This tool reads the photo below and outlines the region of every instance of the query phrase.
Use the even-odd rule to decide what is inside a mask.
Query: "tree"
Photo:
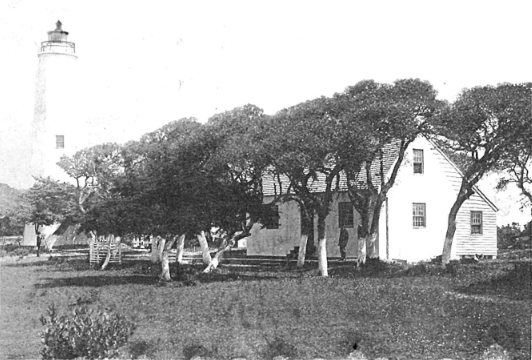
[[[500,167],[501,169],[506,171],[506,175],[501,178],[497,187],[500,191],[504,189],[510,184],[515,184],[521,192],[524,198],[522,203],[523,207],[528,207],[532,206],[532,98],[528,98],[529,115],[521,118],[522,122],[518,126],[520,129],[513,140],[508,150]],[[532,88],[532,83],[528,83],[528,88]],[[527,97],[521,97],[521,101],[525,101]],[[526,103],[521,106],[527,107]]]
[[[358,236],[359,240],[357,265],[365,263],[367,255],[372,258],[377,257],[376,244],[380,214],[388,193],[393,186],[408,147],[415,138],[427,132],[434,116],[444,103],[436,99],[437,93],[429,83],[414,79],[396,80],[393,84],[380,84],[373,81],[363,81],[339,94],[335,94],[336,115],[342,128],[340,139],[342,143],[339,155],[344,166],[349,197],[354,207],[361,217]]]
[[[12,188],[5,184],[0,183],[0,218],[2,218],[4,222],[4,226],[1,227],[0,231],[0,235],[5,236],[21,235],[23,233],[25,225],[24,219],[25,215],[28,211],[28,206],[23,196],[23,191]]]
[[[101,267],[102,270],[106,268],[111,256],[111,243],[119,233],[124,234],[123,219],[127,219],[117,201],[116,182],[119,176],[123,171],[123,160],[121,147],[114,143],[106,143],[83,149],[70,156],[63,156],[57,164],[73,179],[75,186],[75,194],[72,205],[77,210],[71,217],[70,222],[80,225],[78,231],[88,232],[94,242],[98,236],[106,236],[109,243],[108,253]]]
[[[37,256],[40,256],[40,251],[41,243],[43,239],[42,232],[44,226],[58,225],[74,213],[73,203],[74,189],[72,185],[67,183],[57,181],[50,178],[36,177],[33,186],[23,195],[30,206],[24,220],[27,223],[34,223],[35,231],[37,235]]]
[[[74,205],[77,210],[77,214],[75,221],[81,224],[83,228],[89,227],[90,219],[94,222],[94,217],[90,214],[94,208],[98,207],[112,196],[112,192],[117,176],[123,172],[123,168],[121,152],[121,147],[114,143],[107,143],[80,150],[71,156],[63,156],[60,160],[58,164],[73,180],[75,184],[75,192]],[[86,229],[90,232],[96,231],[96,229]]]
[[[248,104],[214,116],[210,118],[207,124],[203,143],[209,154],[209,158],[205,163],[204,168],[207,173],[213,176],[210,195],[207,200],[211,209],[211,224],[225,234],[224,239],[214,257],[206,268],[205,273],[211,271],[216,268],[223,253],[233,246],[240,240],[250,236],[252,227],[262,219],[272,216],[273,209],[271,204],[263,204],[262,177],[268,165],[268,158],[265,154],[264,139],[268,116],[264,115],[263,110],[254,105]]]
[[[516,139],[522,139],[523,124],[530,120],[530,100],[532,93],[532,85],[528,84],[502,84],[495,87],[491,86],[485,86],[464,90],[457,99],[439,119],[435,129],[438,136],[439,144],[451,151],[467,155],[467,160],[463,165],[463,175],[460,188],[455,201],[449,213],[442,258],[443,265],[449,262],[454,235],[456,228],[456,216],[461,206],[474,192],[474,187],[483,176],[489,172],[500,168],[514,152]],[[529,137],[523,144],[530,144]]]
[[[337,189],[334,185],[343,167],[339,154],[339,144],[337,140],[340,135],[337,120],[330,115],[331,107],[330,99],[322,97],[281,111],[271,118],[268,129],[269,135],[265,140],[269,162],[272,166],[270,171],[277,180],[279,192],[278,197],[280,201],[296,201],[299,205],[306,224],[312,223],[307,220],[317,215],[318,229],[318,265],[321,276],[328,276],[325,229],[325,220],[330,211],[330,206]],[[306,246],[305,242],[309,234],[303,232],[300,244],[300,258],[305,255],[304,250]],[[283,190],[282,177],[288,179],[288,185]],[[306,226],[302,231],[307,232],[314,231]],[[304,262],[298,261],[300,265]]]
[[[169,280],[167,251],[184,234],[193,234],[206,227],[205,218],[201,210],[207,210],[205,201],[199,201],[203,185],[208,189],[199,165],[204,161],[204,153],[198,141],[203,126],[191,117],[170,123],[151,133],[143,135],[140,141],[128,143],[124,149],[124,173],[118,180],[117,191],[120,195],[120,204],[129,215],[129,220],[124,224],[134,233],[152,235],[152,260],[162,264],[161,280]]]

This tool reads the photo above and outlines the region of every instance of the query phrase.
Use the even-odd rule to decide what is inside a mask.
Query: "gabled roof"
[[[289,178],[284,175],[280,175],[278,180],[273,174],[269,174],[263,177],[263,192],[265,196],[276,196],[285,194],[290,184]],[[398,155],[400,142],[396,141],[383,146],[383,166],[384,174],[388,174],[396,162]],[[310,190],[317,193],[325,191],[325,174],[319,173],[316,179],[310,179]],[[371,166],[371,172],[373,176],[372,182],[375,187],[379,188],[381,183],[380,168],[380,161],[374,161]],[[427,138],[426,139],[442,156],[455,170],[462,178],[464,175],[452,160],[431,140]],[[346,174],[342,171],[339,181],[333,184],[333,190],[343,192],[348,191]],[[474,186],[473,189],[494,211],[499,211],[494,203],[487,198],[477,186]],[[362,188],[366,182],[366,172],[363,168],[359,173],[358,181]]]
[[[278,178],[271,174],[269,174],[263,177],[263,191],[265,196],[276,196],[281,194],[285,194],[290,185],[290,182],[287,176],[281,174]],[[387,174],[395,162],[397,158],[399,150],[399,140],[383,146],[383,168],[384,174]],[[309,187],[312,192],[324,192],[326,187],[325,180],[325,174],[318,172],[316,179],[309,179]],[[371,172],[373,176],[372,181],[373,185],[378,188],[381,184],[380,167],[380,161],[374,161],[371,166]],[[333,190],[338,191],[348,191],[346,174],[342,172],[339,180],[333,184]],[[358,175],[358,182],[362,188],[366,185],[367,178],[364,166]]]
[[[465,177],[463,173],[455,163],[437,146],[434,142],[427,138],[427,140],[442,156],[455,170],[462,178]],[[473,189],[494,211],[498,211],[499,210],[495,204],[475,185],[474,184]]]

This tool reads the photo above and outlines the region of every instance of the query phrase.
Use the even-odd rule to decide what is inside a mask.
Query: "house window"
[[[56,135],[56,149],[64,149],[64,135]]]
[[[338,213],[339,227],[352,228],[354,227],[354,210],[352,204],[349,202],[340,202],[338,205]]]
[[[483,232],[483,222],[482,211],[471,211],[471,222],[470,220],[471,226],[471,234],[482,234]]]
[[[274,205],[271,212],[264,220],[264,222],[263,227],[269,229],[278,229],[279,227],[279,207],[278,205]]]
[[[424,165],[423,150],[419,149],[414,149],[413,151],[413,155],[414,159],[413,160],[413,164],[414,174],[423,174],[424,172]]]
[[[422,228],[426,227],[426,204],[424,203],[413,203],[413,227],[416,228]]]

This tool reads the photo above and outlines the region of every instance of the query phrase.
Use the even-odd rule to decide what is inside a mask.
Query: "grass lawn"
[[[79,303],[109,308],[127,316],[138,326],[123,353],[131,358],[168,359],[189,359],[196,354],[209,355],[216,359],[232,359],[240,356],[249,359],[270,359],[277,355],[287,355],[293,358],[337,358],[349,354],[355,344],[370,359],[381,357],[401,359],[476,359],[491,345],[497,343],[507,350],[512,359],[530,359],[531,284],[530,267],[519,267],[517,271],[512,264],[496,261],[467,265],[455,265],[447,271],[423,265],[408,268],[377,263],[357,272],[350,263],[330,263],[330,278],[318,278],[315,263],[302,270],[285,263],[259,263],[248,266],[233,264],[222,265],[216,273],[197,277],[196,285],[186,287],[182,280],[160,285],[157,280],[157,269],[151,268],[147,260],[129,260],[104,272],[91,269],[84,258],[42,260],[32,259],[0,263],[0,359],[38,359],[41,346],[39,332],[43,329],[38,319],[52,302],[63,311],[71,311]]]

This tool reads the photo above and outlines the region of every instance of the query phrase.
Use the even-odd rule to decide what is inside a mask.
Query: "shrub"
[[[12,256],[26,256],[30,254],[32,249],[29,247],[17,247],[9,254]]]
[[[269,359],[273,359],[277,357],[281,357],[290,359],[293,358],[297,358],[298,354],[297,348],[292,344],[284,340],[283,338],[277,336],[272,339],[266,339],[266,347],[263,351],[264,358]]]
[[[201,345],[197,343],[192,343],[194,344],[186,345],[183,349],[183,353],[184,357],[186,360],[190,360],[196,357],[206,358],[210,358],[213,356],[213,352],[202,345]]]
[[[77,357],[83,357],[87,359],[110,358],[118,354],[118,348],[125,345],[137,326],[120,315],[106,310],[97,310],[84,306],[75,308],[71,313],[59,315],[54,304],[48,307],[46,316],[42,315],[40,320],[45,329],[40,334],[44,346],[41,352],[43,359],[73,359]]]

